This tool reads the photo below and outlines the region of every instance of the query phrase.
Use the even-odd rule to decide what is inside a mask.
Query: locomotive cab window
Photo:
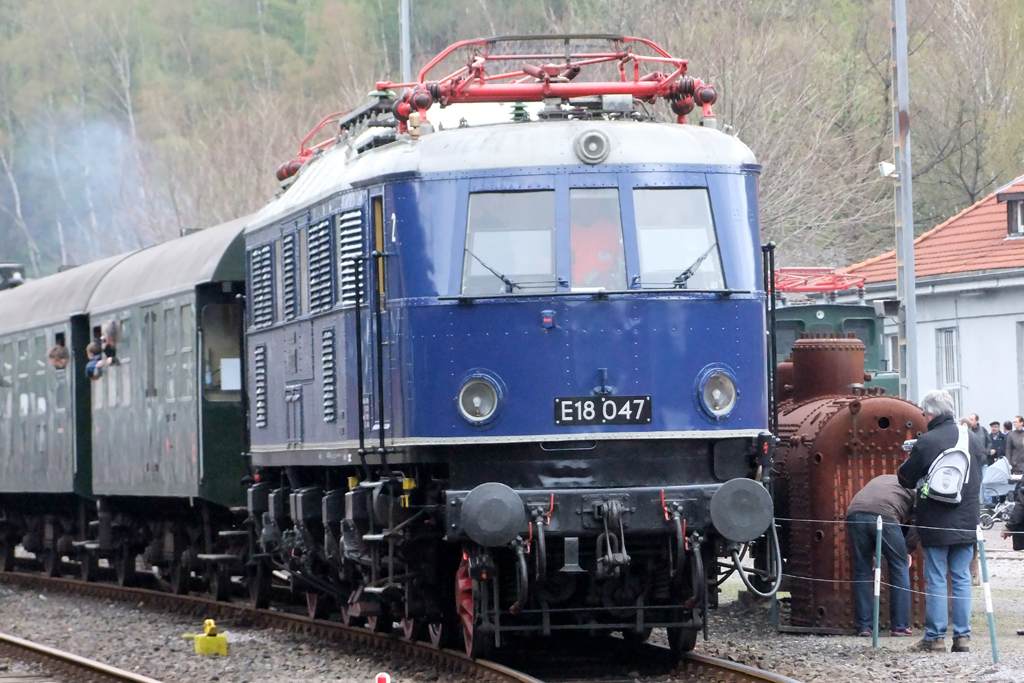
[[[639,246],[642,285],[647,287],[668,288],[678,287],[699,290],[716,290],[725,288],[721,258],[707,190],[698,188],[635,189],[633,193]]]
[[[202,311],[202,382],[204,398],[209,401],[241,401],[242,379],[240,349],[242,314],[240,306],[236,304],[207,304]]]
[[[463,273],[462,294],[479,295],[510,293],[529,294],[552,293],[556,291],[557,280],[555,269],[555,191],[539,191],[474,193],[470,195]]]
[[[620,215],[618,189],[571,189],[570,196],[571,287],[575,292],[595,289],[616,290],[626,290],[626,277],[623,235]]]

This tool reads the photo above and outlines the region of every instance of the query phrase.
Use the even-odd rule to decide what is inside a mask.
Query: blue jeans
[[[982,474],[981,499],[981,503],[988,506],[992,505],[994,502],[991,496],[986,495],[986,492],[984,482],[985,475],[988,471],[989,465],[986,464],[982,466]]]
[[[853,559],[853,593],[855,612],[855,625],[858,631],[871,629],[873,620],[873,578],[877,515],[856,512],[847,516],[847,532]],[[888,564],[890,589],[890,629],[901,630],[909,627],[911,601],[908,553],[904,537],[898,524],[883,519],[882,554]]]
[[[926,584],[926,618],[924,640],[929,641],[943,639],[946,635],[949,609],[947,597],[947,569],[952,589],[952,628],[954,637],[970,637],[971,588],[970,563],[973,557],[974,544],[959,544],[957,545],[924,547],[924,576]]]

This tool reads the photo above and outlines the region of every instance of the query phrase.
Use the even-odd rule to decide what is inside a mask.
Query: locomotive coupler
[[[594,515],[600,517],[604,527],[604,532],[598,536],[596,543],[597,565],[597,577],[605,578],[618,575],[620,567],[629,566],[630,558],[626,549],[624,529],[623,514],[629,511],[619,499],[609,499],[594,505]]]

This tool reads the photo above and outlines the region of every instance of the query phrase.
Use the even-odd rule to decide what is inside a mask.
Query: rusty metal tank
[[[853,337],[816,337],[801,338],[794,346],[787,375],[793,377],[790,387],[780,387],[784,396],[792,397],[780,405],[775,484],[776,514],[780,521],[780,538],[787,576],[783,589],[791,593],[790,625],[780,624],[780,630],[828,634],[852,632],[855,627],[851,586],[853,564],[846,534],[845,512],[854,495],[871,479],[882,474],[894,474],[907,455],[902,449],[902,443],[927,429],[921,408],[903,399],[886,395],[879,389],[864,389],[864,345]],[[924,591],[919,550],[911,571],[911,590]],[[912,624],[923,625],[924,603],[921,595],[912,595]],[[883,625],[888,623],[888,590],[883,586],[880,616]]]

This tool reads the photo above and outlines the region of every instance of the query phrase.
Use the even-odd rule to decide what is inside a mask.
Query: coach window
[[[4,343],[0,349],[0,388],[10,390],[0,393],[0,402],[2,402],[2,414],[5,419],[11,418],[12,414],[14,379],[14,363],[13,348],[10,343]]]
[[[555,191],[538,191],[474,193],[470,195],[464,260],[462,294],[482,295],[508,293],[538,294],[555,292],[557,283],[555,268]]]
[[[242,374],[240,351],[241,309],[237,304],[207,304],[202,311],[202,325],[203,337],[202,356],[203,370],[202,375],[204,398],[210,401],[237,401],[241,400]]]
[[[570,196],[571,287],[573,291],[601,289],[608,290],[626,290],[626,275],[623,237],[617,189],[571,189]]]
[[[132,368],[132,330],[130,317],[124,315],[119,322],[120,332],[117,348],[117,356],[119,364],[117,371],[120,376],[121,388],[121,406],[131,406],[132,388],[131,378]]]
[[[165,375],[166,381],[165,400],[170,403],[176,399],[175,381],[177,372],[177,355],[179,344],[179,323],[177,306],[164,309],[165,355]]]
[[[179,395],[182,400],[191,400],[195,380],[194,361],[195,327],[195,321],[194,310],[192,304],[187,304],[180,307],[181,340],[180,363],[180,374]]]
[[[49,365],[47,358],[48,350],[46,336],[37,336],[34,341],[34,357],[32,362],[34,379],[33,383],[35,411],[36,415],[45,415],[47,408],[47,383],[46,372]]]
[[[721,259],[707,191],[701,188],[678,189],[659,189],[634,189],[634,202],[639,248],[642,286],[657,288],[686,288],[698,290],[716,290],[725,288]]]

